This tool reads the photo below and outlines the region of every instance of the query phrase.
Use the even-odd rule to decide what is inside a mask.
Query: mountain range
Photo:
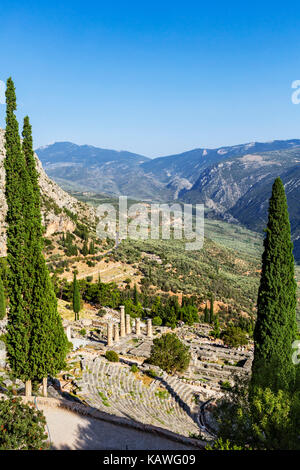
[[[69,190],[90,191],[112,195],[126,195],[132,198],[168,202],[176,200],[188,203],[204,203],[212,217],[220,217],[231,222],[239,223],[253,230],[261,231],[266,224],[268,202],[273,181],[277,176],[281,176],[286,187],[296,257],[300,260],[300,210],[299,206],[300,194],[300,139],[276,140],[269,142],[255,142],[212,149],[199,148],[179,154],[151,159],[141,155],[123,151],[119,152],[85,145],[80,146],[67,142],[61,142],[37,149],[36,152],[42,163],[46,173],[65,189]]]

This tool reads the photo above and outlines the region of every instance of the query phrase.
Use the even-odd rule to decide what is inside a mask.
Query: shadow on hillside
[[[65,433],[70,432],[70,439],[74,435],[74,440],[67,444],[56,445],[52,445],[50,449],[57,450],[148,450],[178,450],[197,449],[191,445],[186,445],[182,443],[174,441],[158,434],[130,428],[128,427],[86,417],[81,417],[86,423],[80,424],[76,428],[71,428],[66,424]]]

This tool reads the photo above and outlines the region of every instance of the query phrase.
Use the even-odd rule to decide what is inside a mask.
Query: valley
[[[187,203],[191,204],[204,203],[209,217],[240,224],[261,235],[267,219],[267,206],[272,184],[276,176],[280,175],[285,185],[291,218],[292,236],[295,247],[294,253],[297,260],[300,260],[300,219],[297,202],[300,198],[299,172],[300,154],[300,139],[283,141],[257,142],[216,149],[195,149],[181,154],[151,159],[126,152],[120,153],[120,161],[116,160],[118,152],[86,146],[79,146],[69,143],[58,143],[36,150],[48,175],[64,188],[72,192],[83,193],[79,198],[96,202],[101,192],[104,197],[112,197],[120,195],[126,195],[134,200]]]

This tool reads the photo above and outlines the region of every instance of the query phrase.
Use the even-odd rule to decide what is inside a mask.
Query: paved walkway
[[[55,408],[39,406],[45,414],[51,438],[52,448],[60,450],[162,450],[192,450],[197,451],[198,449],[193,446],[184,445],[183,443],[178,443],[163,437],[156,436],[152,434],[121,426],[89,417],[83,416],[62,408]]]

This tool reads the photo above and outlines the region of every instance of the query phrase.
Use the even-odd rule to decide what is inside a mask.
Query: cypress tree
[[[1,276],[0,278],[0,320],[1,320],[5,317],[6,311],[6,301],[5,296],[4,287]]]
[[[31,332],[29,361],[31,370],[30,379],[40,380],[50,375],[54,375],[64,368],[67,349],[67,341],[62,324],[61,318],[57,310],[57,300],[43,253],[43,231],[40,207],[40,193],[36,163],[33,150],[32,131],[29,118],[25,116],[23,131],[23,150],[31,191],[27,206],[24,210],[26,217],[26,229],[28,236],[26,251],[27,255],[25,266],[26,289],[24,296],[31,323]]]
[[[134,305],[138,305],[138,301],[139,301],[137,288],[136,284],[134,284],[133,297]]]
[[[209,323],[209,312],[208,308],[207,303],[206,303],[204,311],[204,321],[205,323]]]
[[[73,310],[75,314],[75,321],[79,319],[80,303],[80,293],[77,280],[76,277],[76,272],[74,272],[73,283]]]
[[[94,242],[93,239],[90,243],[89,248],[89,254],[93,255],[94,253],[95,255],[95,249]]]
[[[81,251],[84,256],[88,255],[89,251],[88,248],[87,241],[84,241],[83,247]]]
[[[291,231],[286,196],[282,180],[278,177],[273,184],[272,193],[269,203],[268,221],[264,243],[264,250],[262,258],[262,267],[261,278],[258,295],[257,310],[257,319],[254,332],[254,340],[255,344],[254,357],[252,368],[252,385],[268,387],[275,391],[280,390],[290,390],[294,387],[295,375],[295,367],[292,361],[292,343],[295,339],[297,334],[296,317],[296,284],[294,276],[294,268],[293,245],[291,241]]]
[[[29,313],[24,300],[24,293],[26,289],[26,277],[24,272],[27,256],[26,249],[28,238],[28,233],[26,229],[26,219],[23,208],[28,206],[28,196],[30,192],[28,175],[26,169],[25,159],[21,147],[18,122],[15,115],[16,107],[16,100],[15,89],[13,81],[10,77],[7,81],[6,94],[6,119],[5,142],[6,154],[4,164],[6,174],[5,193],[7,205],[6,221],[7,225],[7,260],[9,269],[7,279],[7,290],[9,301],[9,309],[7,335],[7,350],[10,367],[15,375],[22,380],[30,380],[31,369],[29,360],[31,324]]]
[[[214,298],[212,293],[210,296],[210,310],[209,323],[211,323],[212,325],[214,318]]]

